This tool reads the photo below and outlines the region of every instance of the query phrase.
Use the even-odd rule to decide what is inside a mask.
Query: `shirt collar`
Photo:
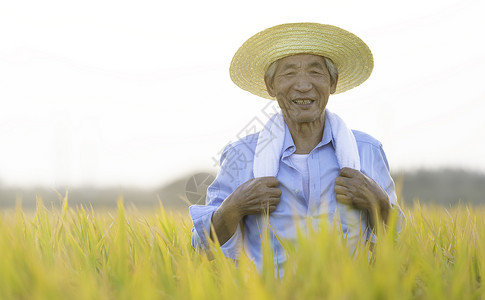
[[[285,130],[285,136],[283,146],[283,151],[282,155],[283,157],[288,156],[294,153],[296,149],[294,142],[286,122],[284,122]],[[322,139],[318,145],[314,148],[317,148],[323,146],[331,142],[335,148],[335,144],[333,138],[331,125],[329,121],[328,122],[328,117],[326,113],[325,114],[325,121],[324,130],[323,134]]]
[[[321,142],[315,147],[317,147],[325,145],[331,142],[333,145],[334,146],[335,144],[333,139],[332,128],[330,122],[329,122],[327,113],[325,113],[325,121],[324,130]]]
[[[296,149],[296,147],[292,138],[291,134],[287,125],[285,121],[284,123],[285,129],[285,134],[283,146],[283,151],[282,155],[283,157],[288,156],[294,153]]]

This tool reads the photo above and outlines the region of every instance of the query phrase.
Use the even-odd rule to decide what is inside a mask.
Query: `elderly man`
[[[282,111],[271,118],[261,132],[247,136],[225,148],[221,158],[221,169],[215,181],[208,187],[206,205],[194,205],[189,208],[194,223],[192,243],[195,248],[208,249],[210,240],[217,238],[225,256],[237,259],[243,249],[259,268],[262,262],[261,243],[262,230],[270,226],[270,237],[277,264],[286,261],[285,251],[277,238],[292,239],[296,237],[296,226],[305,226],[305,219],[317,224],[324,218],[331,222],[337,215],[351,247],[355,247],[361,236],[365,241],[373,238],[372,229],[376,222],[387,222],[391,209],[397,209],[399,226],[405,220],[396,200],[395,188],[381,143],[363,132],[349,130],[341,118],[325,109],[330,95],[340,93],[359,85],[369,77],[373,67],[373,57],[367,45],[355,35],[337,27],[313,23],[295,23],[276,26],[260,32],[244,43],[234,56],[230,68],[231,78],[241,88],[262,97],[276,100]]]

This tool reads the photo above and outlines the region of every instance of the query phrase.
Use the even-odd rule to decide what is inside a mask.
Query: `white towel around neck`
[[[285,138],[285,122],[281,111],[272,116],[259,134],[254,158],[253,169],[254,177],[277,176]],[[346,167],[352,168],[360,171],[360,158],[356,141],[352,132],[340,117],[326,109],[325,111],[326,119],[329,123],[334,143],[335,152],[340,169]],[[362,233],[366,227],[366,219],[361,215],[361,211],[337,202],[337,208],[340,220],[346,224],[348,229],[347,234],[347,242],[352,252],[356,247],[361,229]]]

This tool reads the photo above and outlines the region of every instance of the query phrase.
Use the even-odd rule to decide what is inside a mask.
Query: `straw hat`
[[[232,60],[230,68],[230,76],[234,83],[244,90],[264,98],[273,99],[267,92],[264,77],[265,72],[274,61],[295,54],[306,53],[324,56],[331,59],[337,68],[339,76],[335,94],[344,92],[363,83],[371,74],[373,67],[373,56],[367,45],[354,34],[335,26],[315,23],[288,23],[269,28],[258,33],[247,40],[238,50]]]

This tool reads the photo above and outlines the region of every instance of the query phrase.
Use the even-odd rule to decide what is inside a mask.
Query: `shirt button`
[[[299,190],[297,189],[295,189],[295,193],[298,193]]]

